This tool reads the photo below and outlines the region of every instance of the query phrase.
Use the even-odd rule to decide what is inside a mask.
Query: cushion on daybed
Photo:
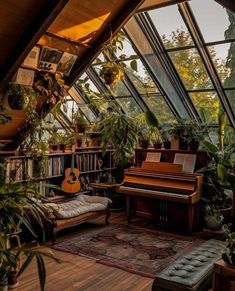
[[[52,211],[54,216],[57,218],[61,219],[75,217],[82,214],[93,211],[98,211],[105,210],[107,207],[108,203],[111,203],[111,200],[105,197],[101,197],[84,195],[79,195],[72,200],[58,204],[52,203],[47,203],[46,206],[47,207]]]

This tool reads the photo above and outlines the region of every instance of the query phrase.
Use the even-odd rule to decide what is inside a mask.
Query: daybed
[[[46,210],[49,220],[45,224],[45,228],[52,231],[52,243],[54,244],[56,239],[56,235],[58,232],[60,230],[80,224],[99,217],[105,214],[105,223],[109,225],[108,219],[110,215],[109,206],[112,202],[109,198],[96,196],[92,196],[81,194],[71,199],[71,200],[59,203],[45,203],[44,206]]]

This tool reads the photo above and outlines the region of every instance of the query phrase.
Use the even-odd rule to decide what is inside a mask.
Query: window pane
[[[217,3],[213,0],[194,0],[189,3],[192,9],[202,33],[204,38],[206,42],[210,42],[219,41],[226,39],[231,39],[235,38],[235,32],[234,27],[235,17],[232,13],[225,9],[221,5]]]
[[[116,98],[116,100],[121,106],[126,113],[131,116],[135,116],[136,113],[142,112],[141,108],[139,106],[136,102],[132,97],[128,97],[126,98]]]
[[[186,88],[186,89],[190,90],[197,89],[204,89],[213,88],[213,86],[204,65],[198,52],[196,49],[184,49],[186,50],[182,50],[174,52],[169,52],[170,57],[174,64]]]
[[[174,115],[173,114],[162,96],[152,96],[150,97],[143,97],[144,101],[146,102],[148,106],[153,112],[156,116],[160,123],[171,123],[176,120]]]
[[[215,66],[222,82],[224,87],[226,88],[235,87],[235,43],[226,43],[224,44],[216,45],[212,47],[208,47],[209,50],[213,60]]]
[[[75,87],[73,85],[73,88],[72,86],[68,92],[73,99],[79,104],[84,104],[85,102],[81,96],[79,94]]]
[[[94,113],[87,107],[89,106],[82,106],[78,108],[83,112],[86,117],[90,122],[94,122],[96,121],[96,117]]]
[[[122,58],[126,57],[127,58],[131,56],[132,55],[136,55],[136,53],[132,46],[131,42],[129,41],[127,37],[126,36],[123,42],[122,41],[123,47],[122,49],[119,44],[117,50],[116,54],[118,58],[122,55]]]
[[[149,11],[149,14],[156,28],[159,33],[166,48],[182,47],[194,44],[192,39],[182,18],[178,10],[177,5],[174,5],[166,7]]]
[[[226,94],[233,109],[235,112],[235,90],[228,90],[230,91],[226,91]]]
[[[141,30],[135,18],[131,18],[126,25],[125,28],[133,41],[144,58],[149,67],[155,76],[155,77],[160,85],[164,90],[167,96],[170,100],[172,104],[174,104],[176,110],[182,118],[190,118],[189,113],[186,108],[182,101],[180,94],[176,91],[172,83],[170,82],[168,73],[166,71],[158,55],[155,55],[145,35]]]
[[[77,112],[78,108],[78,106],[75,101],[71,100],[65,100],[67,101],[63,104],[61,104],[61,108],[62,112],[66,115],[69,120],[72,121],[72,117],[74,112]]]
[[[212,121],[212,123],[216,123],[218,122],[217,117],[218,115],[220,102],[218,96],[215,92],[194,92],[196,93],[191,93],[189,94],[191,98],[193,103],[197,110],[199,110],[202,108],[206,109],[210,114]]]
[[[138,58],[137,63],[137,72],[133,71],[133,70],[130,65],[131,61],[127,61],[123,62],[127,65],[126,70],[126,72],[128,76],[131,80],[133,84],[136,88],[140,94],[153,93],[158,93],[159,91],[155,85],[152,79],[148,73],[142,62]]]

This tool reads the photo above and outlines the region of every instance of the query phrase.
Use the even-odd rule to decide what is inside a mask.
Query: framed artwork
[[[61,58],[57,67],[57,71],[61,72],[62,73],[66,76],[68,76],[77,58],[77,56],[66,52],[64,52]]]
[[[57,66],[63,54],[63,52],[58,50],[46,47],[45,46],[42,50],[38,67],[40,70],[47,71],[53,73],[55,73],[57,69]]]
[[[32,86],[33,84],[34,77],[35,75],[35,71],[33,70],[21,68],[19,68],[16,73],[12,79],[12,81],[18,84],[28,86]]]
[[[38,63],[40,52],[40,47],[36,46],[34,46],[28,55],[25,59],[22,65],[22,66],[35,69],[38,67]]]

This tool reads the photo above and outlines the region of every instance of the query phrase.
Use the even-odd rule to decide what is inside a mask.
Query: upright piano
[[[167,163],[143,162],[141,167],[131,167],[126,170],[123,182],[116,190],[117,192],[122,193],[126,196],[126,209],[129,222],[130,221],[133,207],[136,214],[143,217],[155,219],[156,223],[163,227],[170,228],[185,228],[190,234],[194,228],[198,228],[199,222],[199,201],[201,194],[203,175],[196,173],[189,174],[187,173],[182,173],[182,165]]]

